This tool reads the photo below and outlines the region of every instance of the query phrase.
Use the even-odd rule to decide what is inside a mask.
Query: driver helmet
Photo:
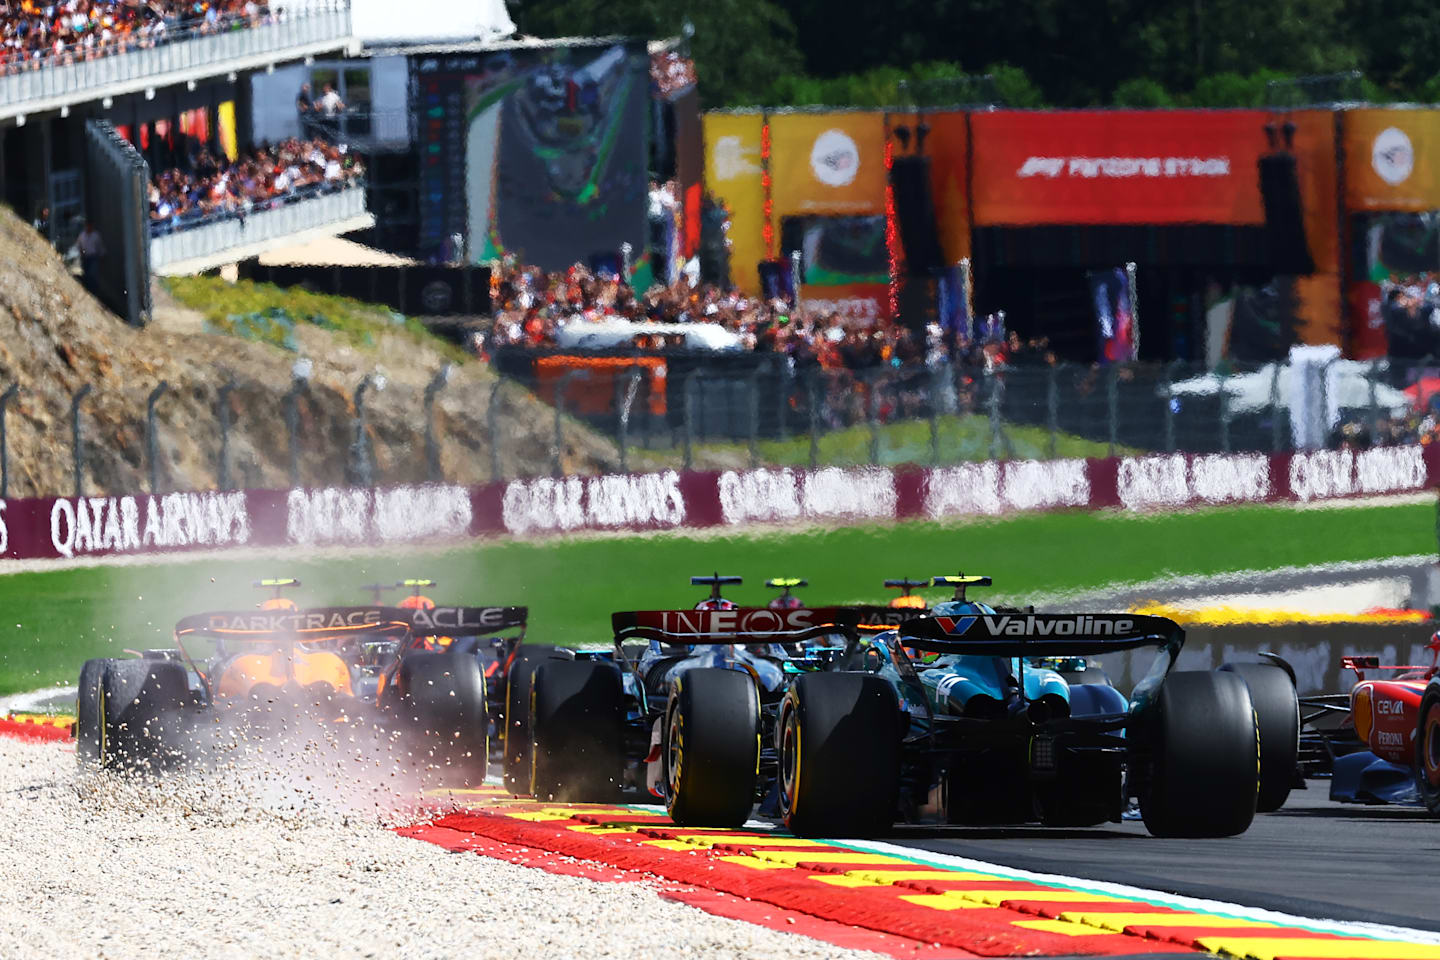
[[[724,611],[735,610],[739,608],[737,604],[729,600],[721,598],[708,598],[696,604],[694,610],[719,610]]]
[[[427,597],[418,594],[405,597],[398,602],[397,606],[401,609],[412,609],[431,610],[435,608],[435,602]]]
[[[299,609],[297,604],[292,599],[281,597],[273,597],[263,601],[260,605],[260,610],[279,610],[294,611]]]
[[[932,609],[932,616],[942,616],[995,615],[994,608],[984,603],[967,600],[953,600],[936,603]]]
[[[951,617],[967,616],[993,615],[996,611],[988,604],[967,600],[951,600],[936,603],[931,610],[931,615]],[[939,659],[939,655],[931,653],[923,654],[913,648],[906,648],[906,652],[912,659],[919,658],[922,663],[931,664]]]
[[[791,594],[786,594],[769,600],[768,608],[778,610],[792,610],[804,608],[804,603],[800,598]]]

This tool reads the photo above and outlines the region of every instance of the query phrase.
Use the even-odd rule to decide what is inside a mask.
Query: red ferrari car
[[[1355,672],[1357,679],[1349,694],[1302,698],[1301,708],[1314,710],[1303,718],[1311,733],[1305,738],[1311,749],[1301,751],[1312,761],[1311,772],[1329,766],[1332,772],[1331,799],[1360,803],[1420,802],[1433,814],[1440,815],[1440,632],[1435,633],[1427,647],[1434,654],[1430,665],[1383,665],[1377,656],[1345,656],[1341,664]],[[1344,715],[1338,725],[1332,722],[1337,715]],[[1384,677],[1371,679],[1377,671]]]

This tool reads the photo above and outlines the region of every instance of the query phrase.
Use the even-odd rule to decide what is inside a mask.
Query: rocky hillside
[[[220,387],[231,380],[230,478],[233,486],[282,487],[289,484],[289,455],[283,405],[297,353],[202,331],[198,322],[187,323],[173,303],[158,312],[172,315],[142,330],[124,325],[88,295],[39,236],[7,209],[0,208],[0,391],[18,383],[20,390],[8,413],[9,497],[67,494],[74,490],[69,413],[72,395],[88,382],[94,389],[82,405],[87,493],[134,492],[148,488],[144,425],[147,394],[162,380],[171,390],[157,403],[160,489],[213,489],[218,481]],[[366,402],[376,481],[386,483],[420,482],[427,478],[422,415],[423,389],[447,360],[439,348],[417,342],[403,330],[379,333],[373,346],[361,346],[316,325],[297,327],[298,354],[313,361],[309,390],[300,403],[301,482],[307,485],[337,485],[347,481],[347,452],[354,438],[352,393],[363,376],[383,370],[387,388]],[[467,484],[485,482],[492,476],[487,412],[496,377],[476,361],[457,366],[436,405],[436,430],[445,480]],[[545,473],[550,466],[554,411],[511,383],[497,394],[501,469],[505,476]],[[612,467],[619,461],[612,443],[578,425],[569,424],[561,462],[566,472],[585,473]]]

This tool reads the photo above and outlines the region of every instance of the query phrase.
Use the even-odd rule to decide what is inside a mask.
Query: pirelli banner
[[[731,282],[749,295],[759,294],[757,264],[766,257],[764,238],[765,217],[764,172],[762,157],[764,115],[756,113],[707,113],[703,119],[705,150],[705,185],[711,196],[724,205],[729,215]]]
[[[995,112],[970,115],[973,159],[973,219],[976,226],[1059,224],[1171,224],[1194,223],[1258,225],[1264,222],[1257,163],[1267,148],[1265,126],[1271,115],[1261,111],[1133,111]]]

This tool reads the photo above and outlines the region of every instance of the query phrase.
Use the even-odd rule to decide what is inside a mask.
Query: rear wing
[[[750,642],[770,642],[789,643],[840,633],[853,637],[862,618],[860,609],[845,607],[785,609],[739,608],[731,610],[665,610],[618,612],[612,614],[612,627],[616,643],[629,639],[653,640],[673,644],[726,644]]]
[[[1150,646],[1166,648],[1172,662],[1183,644],[1184,634],[1178,624],[1166,618],[1141,615],[996,613],[961,616],[933,616],[907,620],[899,627],[900,643],[915,649],[943,654],[1026,657],[1102,654]]]
[[[372,605],[279,610],[216,611],[184,617],[175,626],[175,636],[207,636],[228,639],[262,641],[278,637],[306,639],[346,634],[373,634],[458,637],[487,635],[525,626],[528,613],[527,607],[437,607],[425,610]]]

